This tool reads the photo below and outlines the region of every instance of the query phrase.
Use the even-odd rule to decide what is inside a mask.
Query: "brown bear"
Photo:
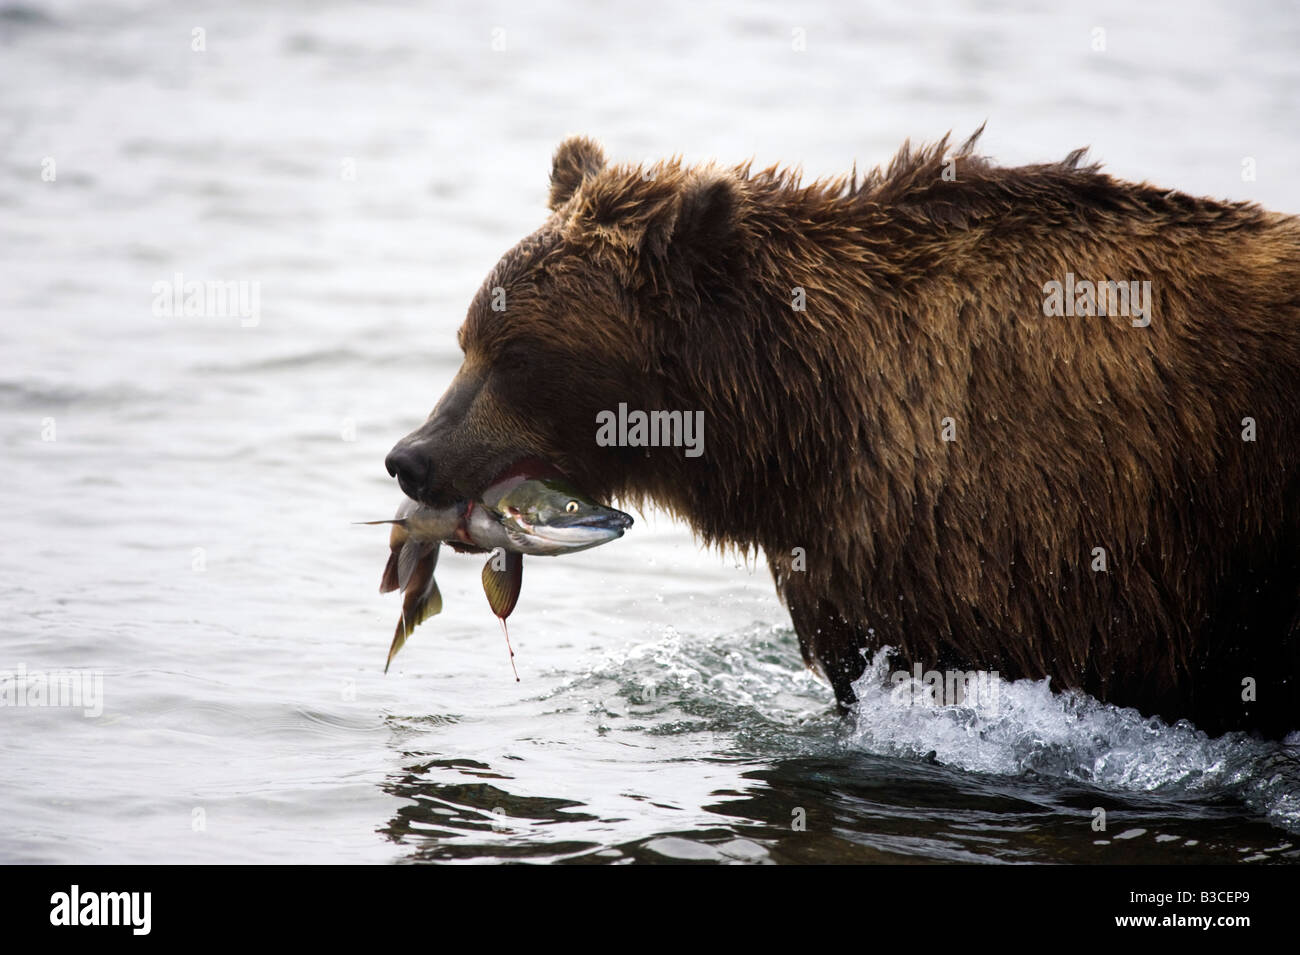
[[[1038,678],[1170,720],[1187,717],[1212,734],[1239,727],[1277,736],[1300,725],[1300,223],[1252,204],[1212,200],[1110,178],[1072,152],[1063,162],[1002,169],[972,151],[978,133],[960,149],[903,147],[886,169],[802,185],[798,173],[778,168],[609,165],[596,143],[572,137],[554,154],[548,220],[501,259],[474,300],[458,336],[465,363],[425,424],[397,444],[385,462],[408,495],[435,504],[473,497],[501,471],[531,458],[548,464],[597,497],[656,502],[687,520],[706,542],[764,551],[808,662],[827,677],[842,707],[851,704],[866,652],[890,645],[908,667],[996,670],[1004,678]],[[597,440],[598,427],[620,408],[704,413],[703,451]]]

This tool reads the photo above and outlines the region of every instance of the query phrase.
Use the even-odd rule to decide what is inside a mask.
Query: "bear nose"
[[[426,487],[431,476],[432,460],[423,450],[400,441],[385,458],[385,465],[390,476],[396,477],[402,490],[408,497],[415,498],[420,491]]]

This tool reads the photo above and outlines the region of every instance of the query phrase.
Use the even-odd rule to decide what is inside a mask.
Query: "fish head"
[[[618,538],[634,523],[632,517],[624,512],[595,502],[560,478],[524,479],[513,484],[492,502],[485,500],[497,513],[508,537],[524,552],[559,554],[590,548]]]

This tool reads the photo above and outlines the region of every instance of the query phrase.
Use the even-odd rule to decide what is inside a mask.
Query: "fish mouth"
[[[611,508],[604,508],[601,512],[563,516],[543,525],[530,523],[518,512],[513,510],[505,516],[508,521],[529,537],[565,547],[588,546],[619,538],[633,523],[632,516]]]
[[[632,517],[624,512],[611,508],[602,508],[600,512],[588,514],[565,515],[552,521],[542,530],[595,530],[606,531],[620,535],[634,523]]]
[[[503,523],[508,537],[522,549],[536,548],[539,543],[555,547],[557,551],[572,552],[601,544],[622,537],[624,529],[598,526],[580,526],[560,527],[553,525],[536,526],[527,524],[512,517]],[[512,528],[511,523],[518,525]]]
[[[628,515],[611,507],[602,507],[599,511],[558,516],[547,524],[531,524],[514,508],[508,509],[507,518],[530,536],[557,543],[585,541],[608,541],[623,536],[623,532],[632,526],[632,515]]]

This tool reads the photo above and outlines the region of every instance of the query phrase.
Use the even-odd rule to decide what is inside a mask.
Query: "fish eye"
[[[567,503],[565,508],[567,512],[571,513],[575,513],[579,510],[579,506],[578,502],[574,500],[571,500]]]

